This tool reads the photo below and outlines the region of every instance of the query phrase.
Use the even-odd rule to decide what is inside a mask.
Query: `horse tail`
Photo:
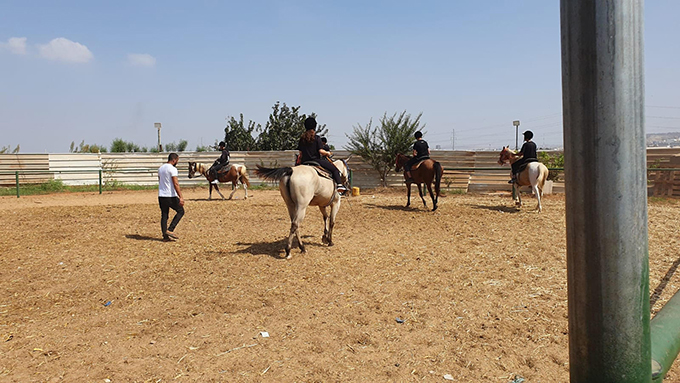
[[[259,165],[256,165],[257,169],[254,171],[257,176],[266,180],[279,181],[283,178],[291,175],[293,170],[292,167],[273,168],[269,168],[263,167]]]
[[[240,170],[240,176],[241,182],[245,184],[248,188],[250,188],[250,184],[248,175],[247,170],[245,166],[242,166]]]
[[[434,164],[435,174],[435,193],[438,197],[440,193],[441,177],[442,179],[443,170],[441,164],[435,160]]]

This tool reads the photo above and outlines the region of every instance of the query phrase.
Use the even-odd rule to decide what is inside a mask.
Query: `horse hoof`
[[[300,248],[301,252],[302,253],[306,253],[306,248],[301,246]]]
[[[434,206],[432,210],[432,211],[436,211],[438,207],[436,206]]]
[[[285,258],[285,259],[290,260],[292,257],[292,255],[288,254],[287,254]]]
[[[329,248],[331,246],[334,246],[334,243],[331,241],[329,241],[328,244]]]
[[[322,242],[323,244],[327,244],[329,243],[327,238],[324,236],[322,238]]]

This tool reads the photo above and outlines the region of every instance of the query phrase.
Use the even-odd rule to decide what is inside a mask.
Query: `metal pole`
[[[518,149],[518,126],[520,125],[516,125],[516,142],[515,151],[519,150]]]
[[[99,175],[99,194],[102,194],[102,171],[100,168],[98,173]]]
[[[15,176],[16,188],[16,192],[17,198],[20,198],[19,180],[19,172],[17,171],[15,171]]]
[[[644,127],[643,50],[643,0],[561,0],[562,75],[565,157],[565,172],[570,373],[571,382],[651,382],[651,370],[646,177],[646,159]]]

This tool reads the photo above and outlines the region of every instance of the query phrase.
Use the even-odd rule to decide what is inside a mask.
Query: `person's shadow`
[[[156,237],[145,236],[136,234],[129,234],[124,236],[127,237],[125,238],[137,240],[152,241],[158,241],[162,242],[163,241],[162,238]]]

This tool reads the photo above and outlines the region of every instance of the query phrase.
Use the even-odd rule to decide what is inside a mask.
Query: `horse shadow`
[[[247,246],[233,253],[246,254],[257,256],[266,255],[276,259],[285,259],[285,246],[287,242],[287,238],[270,242],[256,242],[252,243],[238,242],[235,244],[238,246]],[[313,242],[305,241],[305,246],[308,247],[312,246],[321,247],[322,244]],[[311,235],[303,235],[302,238],[306,239],[316,237]],[[296,245],[298,241],[294,241],[294,249],[297,249]]]
[[[129,234],[124,236],[129,239],[139,240],[152,241],[157,241],[161,242],[163,241],[162,238],[156,237],[145,236],[136,234]]]
[[[467,205],[473,207],[471,208],[479,209],[488,210],[496,212],[511,213],[517,213],[521,211],[520,209],[514,206],[498,205],[481,205],[469,204]]]
[[[677,269],[680,265],[680,258],[676,259],[667,272],[661,280],[658,285],[653,291],[650,297],[650,307],[653,307],[659,299],[666,287],[668,283],[675,273]]]
[[[388,206],[369,203],[365,203],[364,206],[370,209],[372,208],[376,208],[385,210],[396,211],[416,211],[425,209],[424,207],[422,208],[417,207],[413,206],[409,206],[407,207],[403,205],[386,205]]]

